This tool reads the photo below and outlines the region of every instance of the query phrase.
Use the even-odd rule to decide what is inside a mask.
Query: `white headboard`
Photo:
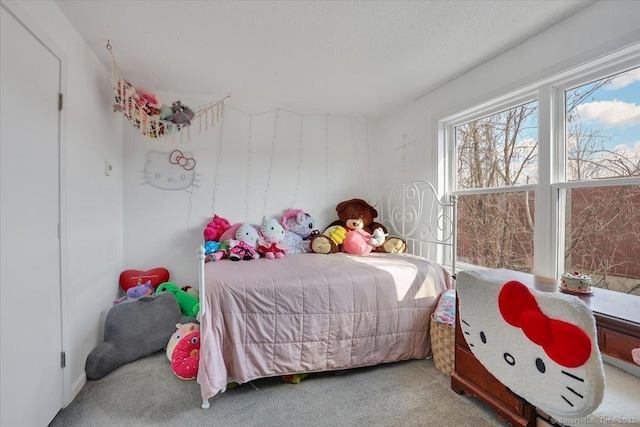
[[[452,274],[456,274],[456,219],[457,197],[453,195],[449,197],[448,203],[441,202],[434,187],[430,183],[421,181],[393,184],[385,187],[381,190],[379,205],[375,208],[379,211],[377,220],[387,227],[390,236],[395,236],[405,239],[407,243],[407,252],[443,263],[451,263]]]

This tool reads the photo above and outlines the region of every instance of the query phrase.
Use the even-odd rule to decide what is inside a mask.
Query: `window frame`
[[[533,273],[541,276],[559,278],[564,269],[564,253],[565,189],[588,187],[604,187],[620,185],[640,185],[640,177],[628,177],[575,181],[566,181],[566,122],[565,91],[609,76],[640,67],[640,43],[523,87],[485,101],[438,120],[439,139],[445,158],[440,164],[439,177],[443,177],[442,187],[447,195],[461,195],[516,192],[529,190],[535,193],[534,234],[534,252]],[[538,175],[536,184],[457,190],[457,150],[455,132],[455,127],[532,101],[538,101],[538,150],[537,159]],[[479,266],[458,262],[460,268],[483,268]]]

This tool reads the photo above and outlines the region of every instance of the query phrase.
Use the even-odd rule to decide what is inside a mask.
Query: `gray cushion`
[[[160,294],[141,298],[134,302],[115,305],[109,311],[105,320],[104,333],[104,341],[89,354],[86,361],[85,371],[88,379],[93,380],[101,378],[121,366],[158,351],[165,349],[171,336],[176,331],[176,325],[183,317],[174,294],[169,293]]]

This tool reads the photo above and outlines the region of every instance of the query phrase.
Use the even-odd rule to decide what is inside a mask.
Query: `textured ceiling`
[[[377,116],[404,105],[590,5],[593,1],[375,1],[81,1],[55,0],[55,2],[102,62],[110,69],[110,58],[104,44],[110,39],[122,75],[135,84],[152,90],[175,93],[211,95],[213,101],[224,94],[232,94],[227,103],[249,112],[280,108],[307,114],[340,114]]]

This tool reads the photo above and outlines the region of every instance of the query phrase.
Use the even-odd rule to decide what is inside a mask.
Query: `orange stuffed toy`
[[[405,247],[404,242],[396,238],[387,239],[387,229],[381,224],[374,221],[378,214],[375,208],[362,199],[351,199],[337,204],[336,210],[339,219],[330,224],[321,235],[312,236],[311,247],[313,252],[326,254],[340,251],[358,255],[364,255],[373,251],[382,252],[403,252]],[[403,250],[393,250],[400,246]],[[386,244],[391,241],[390,245]]]

